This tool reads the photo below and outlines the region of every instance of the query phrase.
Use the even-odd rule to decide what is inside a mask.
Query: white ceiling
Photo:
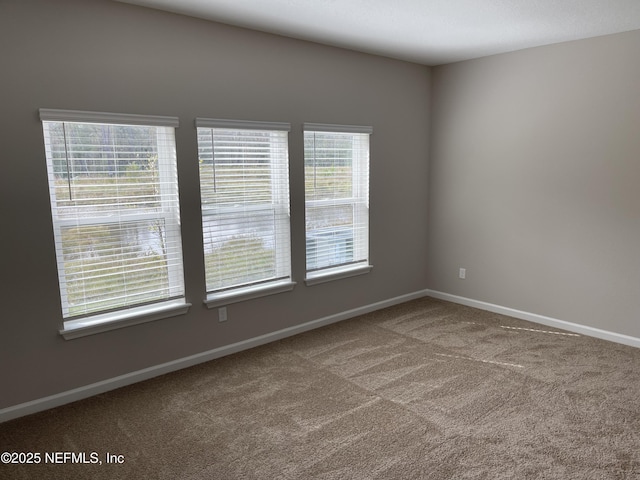
[[[430,65],[442,64],[537,46],[640,29],[640,0],[116,0],[122,2],[140,5],[272,33]]]

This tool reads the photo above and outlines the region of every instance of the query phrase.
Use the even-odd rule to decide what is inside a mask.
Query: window
[[[199,158],[204,252],[207,298],[204,303],[211,307],[254,297],[291,290],[295,284],[291,281],[289,196],[288,145],[289,124],[207,119],[196,119]]]
[[[369,264],[369,137],[372,132],[371,127],[312,124],[305,123],[304,130],[305,210],[306,216],[306,283],[312,284],[334,279],[368,272],[372,268]]]
[[[176,118],[66,111],[41,109],[54,233],[64,325],[60,333],[69,338],[185,313],[189,306],[185,301],[181,243],[174,129],[179,124]]]

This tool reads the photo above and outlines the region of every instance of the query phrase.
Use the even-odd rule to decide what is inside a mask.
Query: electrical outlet
[[[459,271],[459,278],[461,279],[465,279],[466,277],[466,269],[464,268],[460,268]]]
[[[218,309],[219,322],[223,322],[227,321],[228,318],[227,313],[227,309],[226,307],[222,307]]]

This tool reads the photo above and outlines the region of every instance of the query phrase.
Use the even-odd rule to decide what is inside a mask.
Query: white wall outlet
[[[227,321],[228,318],[227,313],[227,307],[222,307],[218,309],[219,322],[223,322]]]
[[[466,269],[464,268],[460,268],[459,271],[459,278],[461,279],[465,279],[466,277]]]

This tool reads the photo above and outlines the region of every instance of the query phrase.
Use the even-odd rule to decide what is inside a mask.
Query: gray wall
[[[433,70],[429,209],[428,284],[431,289],[640,338],[640,81],[640,31],[615,35],[544,47],[438,67]],[[467,268],[467,280],[458,280],[458,267]]]
[[[2,172],[0,180],[2,319],[0,341],[0,409],[352,309],[426,289],[427,175],[430,70],[423,66],[273,36],[114,2],[78,0],[8,1],[0,1],[0,119]],[[49,108],[178,116],[181,122],[177,137],[187,299],[194,304],[187,315],[66,341],[56,332],[62,323],[39,108]],[[293,292],[229,305],[229,322],[219,324],[216,311],[204,307],[204,273],[202,263],[196,134],[193,122],[196,116],[206,117],[291,122],[290,167],[294,279],[300,282]],[[372,125],[374,130],[371,142],[371,260],[375,268],[370,274],[310,287],[304,286],[304,220],[302,122]]]
[[[0,177],[2,319],[0,341],[0,408],[18,404],[427,288],[640,338],[640,256],[637,252],[640,236],[640,61],[640,31],[527,50],[429,69],[423,66],[302,42],[104,0],[0,1],[0,156],[3,168]],[[182,122],[177,134],[187,297],[194,305],[187,315],[67,341],[57,334],[61,318],[39,107],[178,116]],[[293,292],[230,305],[228,323],[217,323],[216,311],[203,306],[204,293],[196,141],[193,121],[196,116],[290,122],[291,196],[294,278],[300,282]],[[373,125],[371,173],[371,258],[374,268],[370,274],[311,287],[304,286],[304,210],[301,122]],[[460,266],[467,269],[467,280],[456,278]]]

